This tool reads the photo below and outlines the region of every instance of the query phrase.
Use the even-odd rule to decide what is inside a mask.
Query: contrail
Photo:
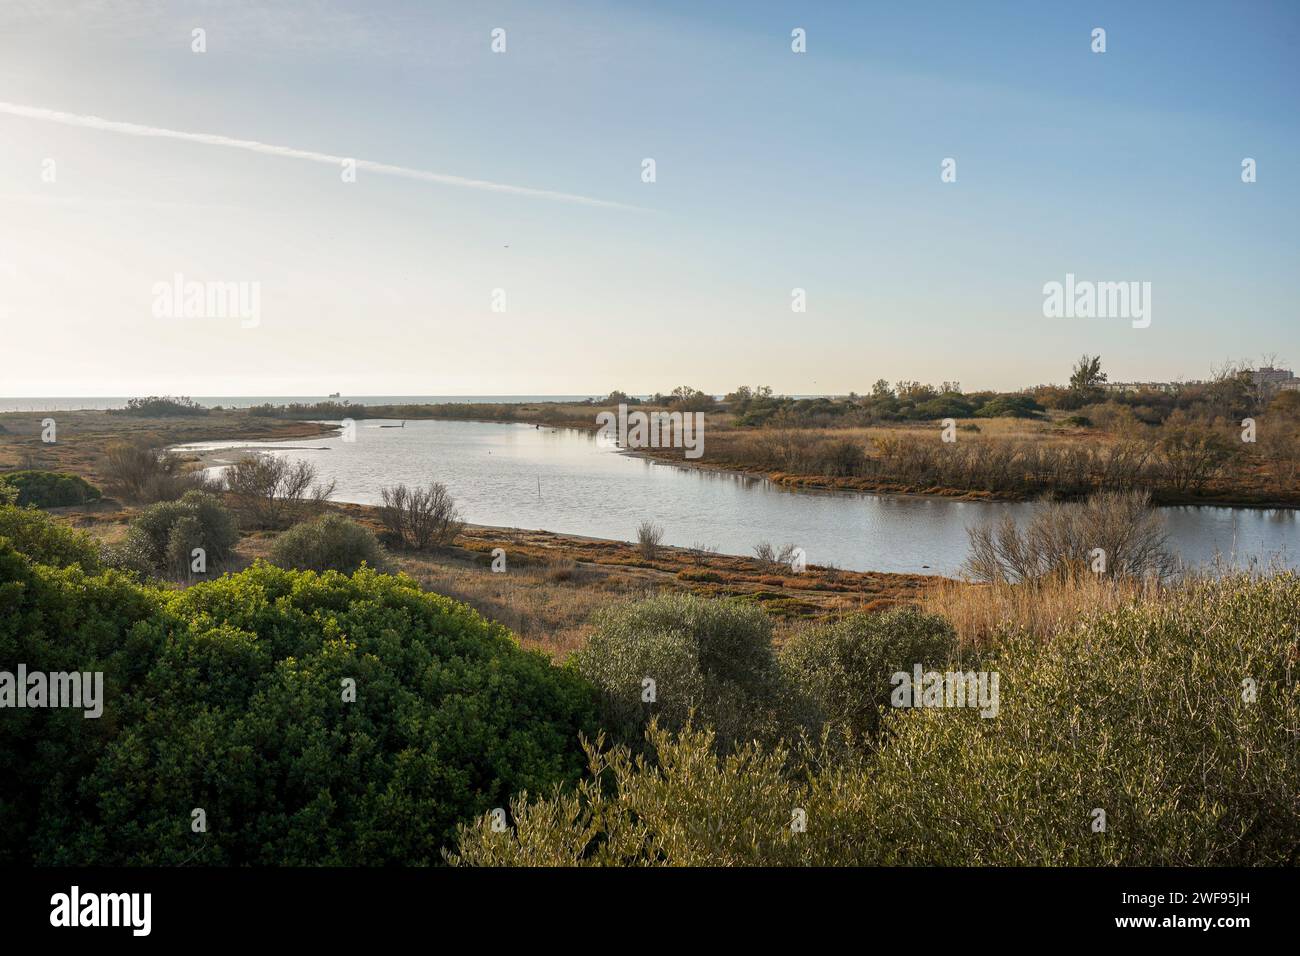
[[[641,211],[638,207],[569,193],[532,188],[463,177],[366,160],[229,137],[217,134],[180,131],[106,119],[94,116],[76,114],[0,101],[0,113],[83,128],[137,136],[171,139],[237,149],[285,158],[298,159],[339,166],[348,161],[354,162],[357,169],[422,181],[606,208]]]

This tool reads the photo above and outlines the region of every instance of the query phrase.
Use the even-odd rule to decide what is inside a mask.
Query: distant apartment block
[[[1264,386],[1270,390],[1300,390],[1300,380],[1296,376],[1293,370],[1265,367],[1254,371],[1251,376],[1256,386]]]
[[[1145,390],[1172,393],[1185,386],[1190,385],[1204,384],[1200,380],[1183,382],[1111,382],[1105,383],[1101,386],[1104,391],[1114,393],[1135,392]]]
[[[1300,391],[1300,378],[1297,378],[1293,370],[1268,367],[1264,367],[1250,372],[1252,384],[1257,387],[1262,386],[1268,391],[1285,390]],[[1173,393],[1185,386],[1207,384],[1202,380],[1193,380],[1180,382],[1108,382],[1101,386],[1104,391],[1112,393],[1137,392],[1142,390]]]

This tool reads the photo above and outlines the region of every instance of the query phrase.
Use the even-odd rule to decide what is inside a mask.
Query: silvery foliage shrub
[[[794,834],[790,827],[791,811],[802,797],[799,786],[783,770],[789,754],[781,747],[768,752],[749,742],[722,759],[718,755],[721,743],[712,731],[689,726],[674,734],[652,723],[646,734],[647,749],[656,753],[655,761],[633,756],[626,745],[606,747],[603,736],[586,746],[589,763],[588,776],[575,787],[536,801],[521,793],[510,801],[511,831],[494,832],[490,815],[462,826],[456,849],[446,857],[452,865],[515,866],[755,865],[799,862],[807,846],[808,833]]]
[[[725,750],[737,741],[770,740],[780,731],[782,694],[779,671],[772,645],[770,618],[758,607],[735,600],[712,600],[688,594],[669,594],[599,612],[588,646],[573,656],[576,668],[601,690],[605,728],[619,740],[640,743],[647,720],[655,716],[662,727],[675,730],[685,726],[692,712],[716,731],[719,743]],[[646,679],[654,680],[654,702],[643,701]]]
[[[720,759],[710,732],[650,730],[656,762],[634,757],[626,747],[589,746],[590,777],[577,789],[542,797],[519,793],[511,803],[509,832],[493,832],[486,818],[462,828],[452,862],[473,865],[673,864],[728,865],[1295,865],[1300,859],[1300,752],[1294,739],[1300,711],[1296,649],[1300,644],[1300,575],[1290,571],[1262,579],[1239,576],[1189,586],[1170,600],[1139,604],[1086,620],[1051,641],[1017,630],[1007,632],[980,666],[1001,673],[1000,711],[992,720],[969,708],[891,709],[877,749],[793,764],[783,747],[743,746]],[[1094,807],[1108,814],[1105,832],[1091,830]],[[806,832],[790,827],[795,807],[806,813]]]
[[[195,551],[204,548],[203,542],[208,541],[203,523],[195,513],[182,515],[172,526],[168,535],[164,556],[164,571],[177,579],[183,579],[192,572]],[[203,564],[201,573],[207,573],[206,558]],[[228,548],[222,560],[230,554]]]
[[[296,525],[278,537],[272,548],[270,561],[277,566],[293,570],[335,571],[350,575],[364,565],[384,571],[389,565],[386,553],[373,533],[367,528],[341,515],[328,514],[311,521]]]
[[[193,550],[200,548],[205,551],[205,563],[209,571],[218,569],[229,559],[240,537],[235,519],[216,496],[204,492],[188,491],[178,501],[157,503],[144,509],[131,523],[126,540],[115,563],[119,567],[184,579],[189,574]]]
[[[857,612],[832,623],[806,626],[789,639],[781,649],[780,661],[788,692],[791,712],[814,736],[825,725],[832,740],[854,744],[869,743],[877,734],[883,711],[889,708],[892,674],[899,671],[911,672],[915,663],[927,670],[944,670],[957,658],[956,637],[952,627],[944,618],[907,607],[880,613]]]

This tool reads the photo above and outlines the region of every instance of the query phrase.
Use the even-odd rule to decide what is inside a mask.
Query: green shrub
[[[313,521],[296,525],[278,537],[273,546],[270,559],[273,564],[284,568],[322,572],[331,570],[351,574],[363,565],[382,570],[388,566],[387,555],[375,536],[369,529],[341,515],[327,514]]]
[[[151,396],[140,398],[131,398],[123,409],[110,409],[108,414],[123,414],[142,417],[190,417],[208,415],[210,410],[186,396],[175,397],[169,396]]]
[[[30,670],[104,670],[106,690],[103,718],[85,720],[79,710],[13,710],[0,723],[0,863],[11,865],[362,865],[438,863],[457,822],[505,804],[511,791],[546,791],[578,777],[582,764],[578,735],[593,728],[594,693],[577,675],[519,647],[507,630],[449,599],[423,593],[409,580],[364,570],[352,576],[285,571],[265,564],[181,591],[142,587],[113,572],[96,577],[36,566],[0,541],[0,661],[25,661]],[[191,830],[193,809],[205,810],[207,833]],[[347,680],[355,680],[355,702],[343,699]]]
[[[206,541],[203,524],[195,514],[185,514],[172,524],[167,540],[163,564],[164,569],[176,578],[184,578],[189,573],[195,573],[193,561],[195,548],[203,548]],[[206,556],[203,562],[203,570],[196,573],[207,573]]]
[[[735,418],[732,423],[739,427],[759,427],[765,425],[779,410],[777,406],[751,408]]]
[[[229,559],[239,539],[238,529],[233,516],[214,495],[197,491],[188,491],[178,501],[157,503],[143,510],[131,523],[123,550],[127,554],[126,563],[176,578],[185,578],[190,572],[192,550],[199,548],[204,549],[207,571],[217,570]]]
[[[9,484],[5,480],[5,476],[0,475],[0,506],[15,504],[19,494],[18,489]]]
[[[965,418],[970,416],[974,409],[971,402],[958,395],[944,395],[922,402],[916,406],[913,417],[926,420],[939,420],[945,418]]]
[[[1002,672],[1000,712],[996,719],[982,719],[973,711],[914,710],[899,721],[873,777],[884,862],[1128,865],[1295,865],[1300,841],[1300,755],[1293,738],[1300,712],[1295,656],[1300,630],[1300,577],[1288,573],[1262,580],[1234,577],[1188,589],[1167,602],[1142,604],[1107,614],[1052,642],[1024,633],[1005,639],[997,659],[983,665]],[[1092,812],[1098,807],[1106,812],[1106,832],[1091,832]],[[1248,700],[1247,678],[1258,693]]]
[[[1045,410],[1043,406],[1028,395],[1004,395],[992,399],[979,407],[974,414],[978,417],[988,418],[999,417],[1030,418],[1040,417]]]
[[[738,740],[771,739],[780,728],[780,677],[771,640],[771,620],[760,608],[736,600],[711,600],[688,594],[669,594],[599,612],[587,647],[573,655],[574,665],[601,691],[603,727],[622,741],[640,742],[647,719],[654,715],[665,729],[684,727],[692,711],[717,731],[724,750]],[[651,686],[645,681],[653,681],[654,701],[647,700]]]
[[[58,567],[65,567],[76,564],[92,574],[102,569],[101,551],[97,543],[88,535],[33,507],[24,508],[0,504],[0,538],[8,539],[13,549],[27,556],[33,561]]]
[[[60,507],[78,505],[97,500],[102,496],[99,490],[79,476],[71,474],[46,471],[17,471],[4,474],[2,480],[18,490],[17,505],[33,505],[40,508]]]
[[[896,709],[887,714],[880,748],[792,766],[788,752],[747,746],[720,760],[707,732],[650,733],[658,763],[634,762],[626,748],[591,754],[592,776],[573,792],[512,800],[512,832],[496,833],[482,819],[461,832],[455,863],[502,865],[641,864],[732,865],[1123,865],[1128,866],[1295,865],[1300,844],[1300,752],[1294,737],[1300,714],[1295,651],[1300,635],[1300,575],[1290,572],[1256,580],[1243,576],[1197,585],[1164,602],[1136,605],[1089,620],[1049,641],[1028,633],[1010,634],[983,667],[1001,674],[997,717],[967,708]],[[795,808],[805,813],[806,831],[797,834],[791,826]],[[1093,831],[1096,809],[1105,810],[1105,830]]]
[[[523,793],[510,801],[510,831],[495,832],[488,817],[461,826],[456,849],[447,857],[453,865],[494,866],[722,866],[795,864],[804,860],[813,834],[791,832],[792,809],[801,805],[801,788],[784,771],[789,756],[782,747],[766,753],[747,743],[720,762],[714,733],[689,727],[675,735],[651,725],[646,735],[647,748],[658,756],[654,764],[633,758],[625,744],[606,750],[598,742],[588,746],[589,774],[575,789],[535,800]]]
[[[857,612],[831,624],[810,625],[795,634],[781,649],[780,662],[790,697],[790,708],[814,735],[825,725],[834,740],[871,741],[877,734],[882,713],[889,708],[892,674],[899,671],[911,672],[917,663],[927,670],[941,670],[956,657],[956,633],[946,619],[907,607],[880,613]]]
[[[84,812],[93,815],[100,795],[81,790],[84,775],[90,772],[120,728],[114,716],[113,699],[123,688],[137,684],[146,674],[166,633],[153,594],[114,572],[92,576],[83,571],[90,554],[88,543],[71,543],[72,531],[38,510],[0,509],[0,521],[9,526],[0,535],[0,669],[12,672],[18,663],[26,664],[29,672],[105,672],[103,713],[98,719],[86,719],[83,710],[67,708],[5,708],[0,716],[0,866],[32,865],[39,860],[51,860],[59,853],[53,832],[66,832]],[[90,846],[68,849],[68,860],[79,854],[89,863],[99,851]],[[23,516],[25,533],[15,536],[11,511]],[[61,569],[33,562],[33,557],[70,565]],[[84,549],[79,562],[66,561],[71,552]],[[140,779],[136,784],[146,791],[149,785]],[[103,794],[110,803],[115,795]]]

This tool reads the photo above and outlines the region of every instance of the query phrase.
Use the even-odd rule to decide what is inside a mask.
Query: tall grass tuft
[[[951,623],[962,646],[979,648],[989,645],[1001,632],[1022,630],[1046,641],[1071,628],[1083,617],[1141,603],[1163,600],[1169,588],[1152,579],[1109,579],[1087,575],[1074,578],[1050,577],[1032,584],[974,583],[941,579],[923,593],[920,604],[926,612],[943,616]]]

